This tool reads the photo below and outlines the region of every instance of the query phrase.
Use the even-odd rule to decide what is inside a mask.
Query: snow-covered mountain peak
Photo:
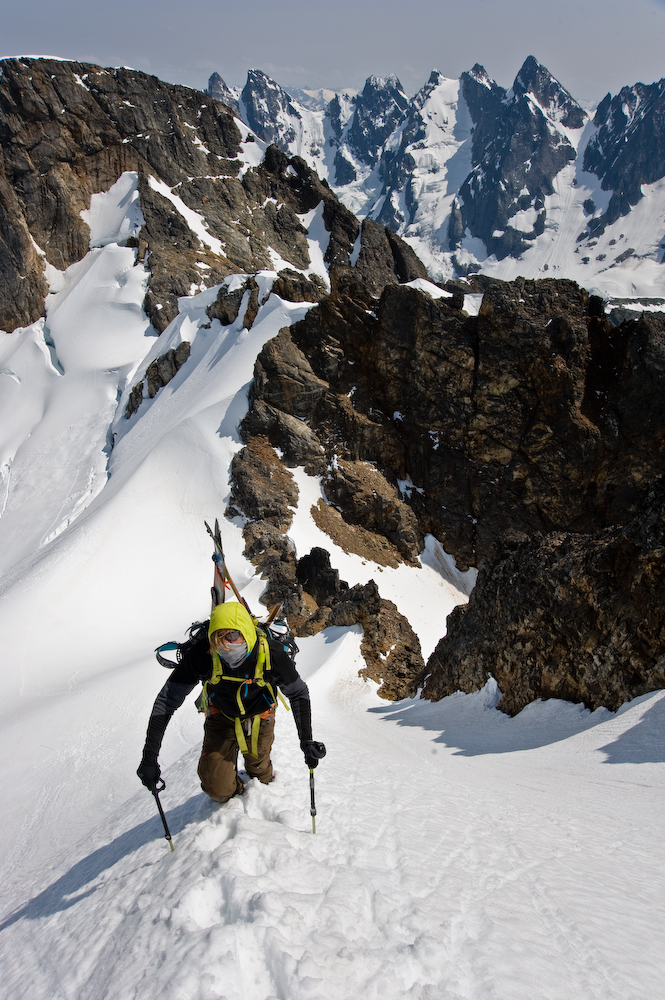
[[[372,166],[378,161],[381,147],[404,118],[408,107],[408,99],[397,77],[392,75],[386,78],[371,76],[366,81],[363,90],[355,99],[355,112],[348,133],[348,141],[351,149],[363,163]]]
[[[576,129],[583,127],[587,118],[586,112],[552,74],[531,55],[525,61],[514,81],[512,90],[515,98],[525,95],[532,96],[548,118],[562,124],[565,128]]]
[[[238,101],[240,93],[239,88],[229,88],[219,73],[215,72],[210,77],[208,83],[207,92],[215,99],[220,101],[230,107],[237,113],[238,111]]]
[[[260,70],[253,69],[248,71],[247,81],[240,95],[239,108],[241,116],[266,142],[275,144],[290,155],[299,155],[324,178],[329,174],[325,156],[325,136],[323,123],[324,113],[304,107],[276,82]]]
[[[472,79],[476,82],[490,89],[496,85],[482,65],[477,63],[464,75]]]

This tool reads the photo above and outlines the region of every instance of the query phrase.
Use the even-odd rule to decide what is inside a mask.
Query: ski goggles
[[[243,633],[238,630],[226,630],[220,637],[220,641],[224,643],[229,642],[233,643],[244,639]]]

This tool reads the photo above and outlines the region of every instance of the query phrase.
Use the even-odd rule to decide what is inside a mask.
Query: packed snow
[[[170,853],[153,800],[135,776],[151,705],[166,676],[152,650],[208,615],[212,562],[203,520],[220,518],[229,567],[253,610],[264,586],[243,554],[241,525],[223,518],[254,361],[264,343],[311,308],[270,294],[273,272],[259,274],[262,304],[251,331],[242,328],[247,295],[235,324],[208,323],[205,308],[216,288],[179,301],[180,314],[158,339],[140,308],[147,276],[134,251],[110,239],[128,233],[140,210],[128,179],[90,207],[91,251],[60,278],[60,290],[48,298],[46,320],[0,339],[0,440],[3,481],[0,593],[3,845],[0,893],[2,995],[9,1000],[336,1000],[403,998],[411,1000],[652,1000],[662,994],[665,915],[662,854],[665,693],[638,698],[615,714],[560,702],[535,703],[512,720],[496,709],[500,694],[491,678],[482,691],[437,702],[380,700],[374,683],[361,679],[360,628],[331,628],[300,642],[299,667],[311,690],[315,739],[324,740],[329,752],[316,771],[316,834],[312,834],[308,778],[291,716],[279,709],[274,756],[277,778],[269,787],[250,782],[245,795],[219,807],[201,793],[195,773],[202,727],[191,697],[172,719],[160,758],[167,787],[161,796],[176,849]],[[427,653],[444,632],[446,615],[467,597],[473,583],[430,537],[419,566],[383,570],[339,549],[317,530],[308,512],[321,496],[319,481],[294,469],[300,495],[291,532],[299,554],[322,543],[349,584],[374,576],[382,593],[408,615]],[[174,378],[128,420],[123,415],[130,388],[151,360],[187,338],[192,354]]]

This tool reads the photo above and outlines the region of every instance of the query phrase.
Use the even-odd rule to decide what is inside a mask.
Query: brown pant
[[[236,737],[234,721],[221,714],[214,714],[205,719],[203,747],[198,767],[198,773],[203,791],[214,800],[218,802],[225,802],[238,792],[242,793],[242,783],[237,776],[237,758],[239,747]],[[272,780],[273,775],[270,753],[274,737],[274,710],[270,717],[261,719],[258,740],[258,756],[244,755],[245,765],[248,774],[266,784]],[[251,747],[251,737],[247,739],[248,747]]]

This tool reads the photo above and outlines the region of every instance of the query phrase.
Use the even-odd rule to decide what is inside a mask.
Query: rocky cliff
[[[143,226],[135,243],[151,274],[144,307],[158,333],[177,315],[177,297],[220,283],[225,276],[272,267],[272,253],[299,269],[310,265],[305,228],[295,214],[326,202],[326,224],[334,230],[328,250],[331,259],[345,247],[347,261],[359,227],[351,215],[302,163],[292,166],[289,176],[279,175],[288,165],[286,158],[262,161],[263,149],[228,107],[200,92],[167,84],[140,72],[44,59],[4,60],[0,88],[0,256],[5,280],[0,291],[0,328],[10,331],[43,315],[46,291],[45,263],[61,271],[84,256],[89,247],[90,232],[80,213],[89,209],[91,194],[108,189],[124,171],[137,171]]]
[[[287,465],[301,465],[321,478],[325,502],[312,512],[318,525],[340,544],[386,565],[417,560],[425,532],[434,533],[462,566],[475,565],[482,569],[468,610],[458,609],[424,673],[413,670],[411,688],[427,674],[425,698],[479,688],[492,672],[505,694],[501,707],[514,713],[535,697],[563,697],[616,707],[621,700],[661,685],[665,635],[662,618],[662,491],[652,492],[650,482],[665,472],[665,320],[651,314],[614,328],[603,316],[602,303],[569,281],[489,283],[477,318],[463,312],[463,294],[444,296],[374,276],[374,284],[349,268],[335,271],[332,292],[298,324],[265,347],[258,361],[243,436],[279,449]],[[287,548],[256,521],[247,532],[274,584],[274,599],[287,599],[299,571]],[[307,591],[296,612],[305,631],[334,620],[319,607],[334,607],[340,598],[339,583],[324,576],[315,596]]]

